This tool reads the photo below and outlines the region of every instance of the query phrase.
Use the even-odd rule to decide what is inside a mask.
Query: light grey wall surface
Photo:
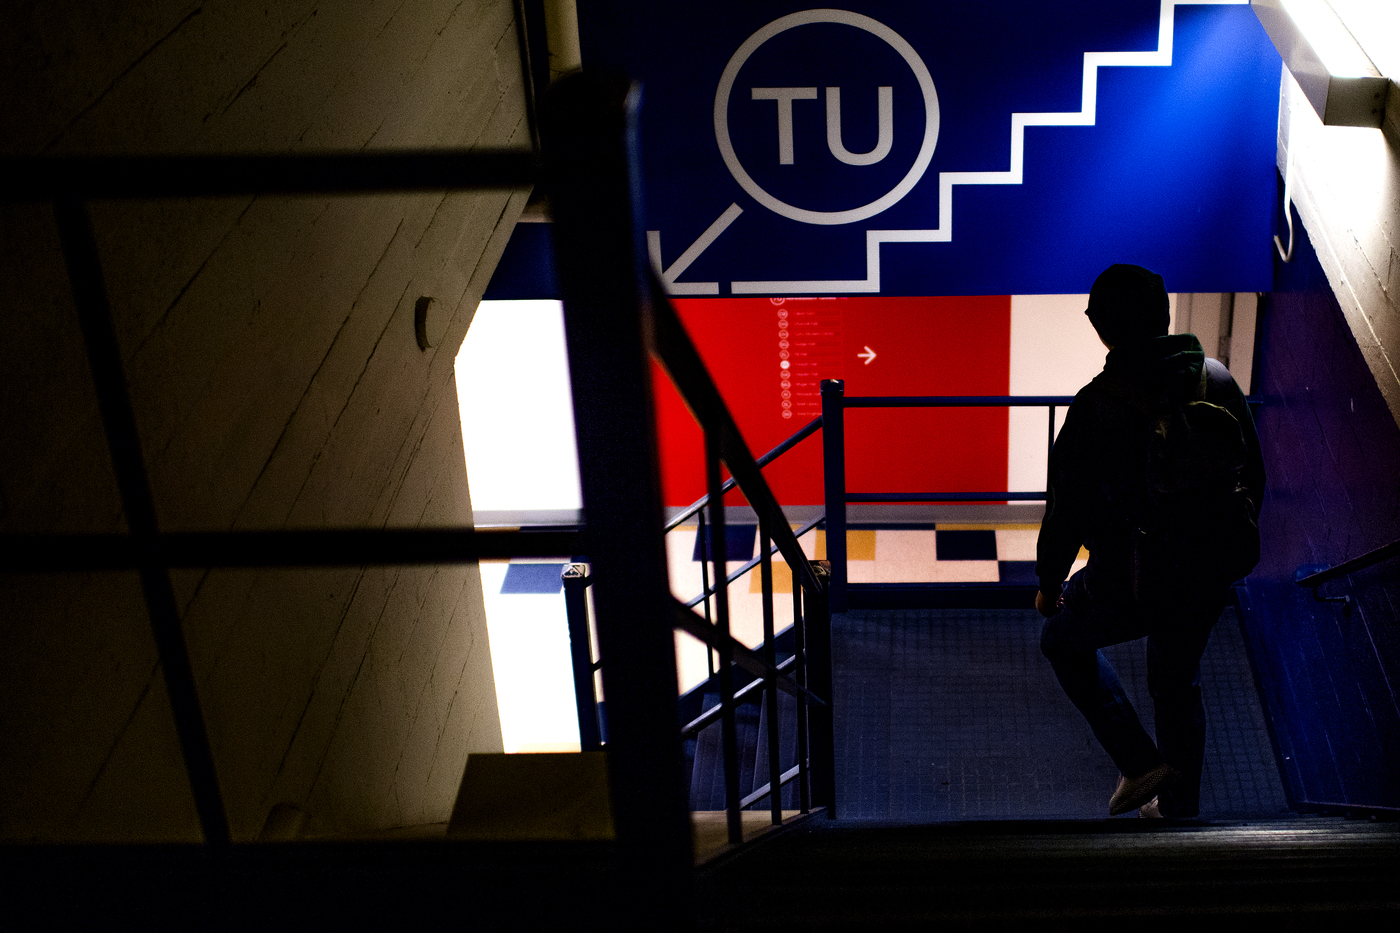
[[[461,526],[472,522],[452,368],[455,354],[526,195],[488,194],[273,197],[95,203],[91,209],[161,525],[166,530]],[[0,152],[227,152],[530,144],[511,0],[339,3],[166,2],[107,7],[79,2],[6,5],[0,17]],[[255,838],[273,804],[286,801],[308,811],[308,833],[359,832],[447,819],[467,753],[502,748],[478,570],[473,566],[183,572],[173,575],[234,837]],[[193,839],[199,833],[148,625],[134,574],[0,576],[0,839]],[[124,526],[51,215],[45,205],[0,206],[0,531],[117,531]],[[425,352],[415,342],[414,303],[427,295],[450,312],[443,341]]]
[[[1393,417],[1400,423],[1400,82],[1400,74],[1385,72],[1391,80],[1384,123],[1381,129],[1324,126],[1286,69],[1281,75],[1277,170],[1290,180],[1289,191],[1296,214],[1311,237],[1323,270]],[[1393,67],[1395,56],[1379,55],[1380,49],[1400,49],[1400,37],[1384,34],[1368,36],[1367,49],[1379,67]]]

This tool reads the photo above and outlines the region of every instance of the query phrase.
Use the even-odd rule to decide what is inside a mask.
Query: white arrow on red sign
[[[876,357],[876,353],[868,345],[864,347],[864,352],[856,354],[858,357],[864,359],[865,365],[869,365]]]

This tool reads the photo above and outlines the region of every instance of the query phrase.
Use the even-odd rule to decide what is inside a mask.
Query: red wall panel
[[[1010,298],[1005,296],[965,297],[741,298],[676,300],[679,313],[755,456],[775,446],[820,412],[820,379],[845,378],[847,395],[1005,395],[1009,388]],[[1006,490],[1008,426],[1006,409],[868,409],[847,411],[847,480],[850,491],[897,492]],[[667,506],[684,506],[704,494],[703,440],[696,422],[658,366],[655,375],[663,491]],[[764,471],[780,502],[788,506],[822,503],[821,436],[817,433]]]

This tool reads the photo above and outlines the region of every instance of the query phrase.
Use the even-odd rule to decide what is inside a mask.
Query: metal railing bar
[[[1300,586],[1315,587],[1396,556],[1400,556],[1400,539],[1337,565],[1294,581]]]
[[[54,156],[0,157],[0,201],[34,201],[64,198],[93,199],[267,195],[379,193],[462,190],[527,189],[535,185],[540,177],[539,157],[531,150],[516,148],[440,149],[369,152],[361,150],[284,154]]]
[[[714,431],[718,441],[719,454],[755,512],[768,515],[775,539],[785,560],[796,571],[801,584],[819,593],[825,593],[825,585],[817,576],[802,551],[759,467],[753,459],[733,418],[676,313],[654,269],[650,276],[654,352],[708,436]],[[717,482],[710,490],[712,509],[720,497]],[[722,570],[716,573],[717,579],[724,574]]]
[[[755,461],[759,467],[763,467],[821,428],[822,419],[819,415],[809,423]],[[709,501],[709,496],[706,494],[669,520],[664,527],[663,532],[669,532],[702,510]],[[738,485],[732,476],[722,485],[722,491],[726,493]]]
[[[159,534],[157,514],[95,238],[85,205],[76,199],[62,198],[54,202],[55,217],[122,508],[138,560],[131,564],[139,573],[153,637],[156,644],[192,796],[206,844],[218,847],[228,846],[231,834],[177,602],[167,567],[152,545]]]
[[[195,568],[218,567],[307,567],[436,564],[522,557],[571,557],[582,549],[583,534],[578,531],[475,531],[471,529],[329,529],[309,530],[201,532],[157,532],[144,534],[0,535],[0,567],[12,571],[46,572],[138,569],[152,560],[166,567]]]
[[[820,383],[824,427],[823,436],[823,469],[824,513],[826,517],[827,546],[826,552],[831,572],[829,583],[828,605],[831,612],[844,612],[847,607],[847,521],[844,380],[824,379]]]
[[[727,837],[730,844],[742,843],[742,829],[738,803],[740,798],[734,687],[735,641],[731,638],[728,605],[728,587],[720,587],[716,594],[716,627],[712,630],[719,640],[719,681],[721,700],[721,748],[727,819]],[[708,426],[701,424],[705,429],[705,472],[708,491],[712,497],[709,537],[702,541],[702,559],[713,560],[716,579],[724,577],[727,559],[726,519],[721,492],[719,440]]]
[[[757,566],[762,556],[751,559],[727,577],[726,585],[734,582]],[[708,580],[702,580],[702,584],[706,587],[705,591],[692,598],[683,604],[688,608],[692,608],[714,594],[716,590],[709,587]],[[818,516],[805,524],[794,532],[794,536],[799,539],[813,529],[824,520],[824,516]],[[775,544],[770,547],[768,554],[778,553],[779,547]]]
[[[683,739],[711,725],[719,718],[722,707],[718,705],[710,708],[680,729]],[[743,687],[736,691],[734,698],[736,703],[753,701],[755,694],[762,690],[766,682],[766,678],[761,677],[749,682]],[[795,658],[791,656],[778,664],[777,669],[784,672],[793,666]]]
[[[647,916],[653,903],[667,905],[668,916],[689,917],[693,862],[682,750],[677,736],[675,645],[669,618],[674,600],[667,585],[665,543],[658,533],[665,519],[656,474],[644,281],[635,245],[636,119],[639,89],[619,76],[584,72],[555,81],[540,108],[545,183],[554,222],[553,239],[562,293],[582,492],[590,518],[587,555],[592,565],[598,650],[603,662],[609,782],[620,864],[628,880],[628,896],[617,901],[619,915]]]
[[[1069,405],[1073,400],[1073,396],[865,396],[844,397],[843,408],[924,407],[1038,407],[1052,405]]]
[[[923,502],[1024,501],[1045,501],[1046,492],[1010,492],[994,491],[988,492],[945,493],[847,493],[844,500],[848,502]]]
[[[1020,407],[1069,406],[1073,401],[1075,396],[848,396],[843,398],[843,408],[920,407]],[[1252,407],[1261,407],[1264,403],[1260,396],[1246,396],[1245,402]]]
[[[586,592],[589,582],[587,564],[571,563],[565,567],[561,577],[565,601],[570,653],[574,684],[575,702],[580,738],[580,750],[585,752],[601,750],[602,746],[592,665],[592,642],[589,629]]]
[[[709,580],[709,564],[704,559],[700,560],[702,580],[702,596],[704,607],[704,617],[707,625],[713,625],[709,596],[711,592]],[[715,670],[715,658],[714,651],[707,646],[707,667],[710,678],[714,676]],[[700,541],[706,541],[706,527],[703,510],[699,514],[699,520],[697,533]],[[694,605],[693,601],[686,605]]]
[[[760,515],[759,529],[762,618],[763,622],[763,658],[766,664],[776,667],[776,647],[774,633],[773,583],[771,554],[769,550],[768,518]],[[765,693],[768,716],[768,749],[770,784],[778,780],[781,770],[779,757],[781,732],[778,691],[775,679],[769,679]],[[774,825],[782,823],[780,794],[773,794],[772,799],[771,815]]]
[[[799,811],[806,814],[810,808],[810,795],[807,778],[808,746],[807,740],[808,720],[806,704],[798,703],[797,708],[796,739],[799,774]],[[802,591],[800,586],[792,586],[794,653],[791,659],[795,667],[794,678],[799,685],[806,687],[805,642],[805,620],[802,610]]]
[[[761,657],[726,633],[722,635],[714,628],[707,629],[702,619],[676,599],[674,603],[675,613],[672,621],[675,627],[722,651],[727,648],[733,653],[732,663],[760,678],[777,676],[780,689],[809,703],[824,707],[828,705],[825,700],[763,661]]]
[[[740,801],[740,809],[746,808],[757,802],[770,793],[771,781],[758,788]],[[779,777],[779,787],[784,786],[799,775],[803,766],[799,763],[786,771]],[[780,799],[779,795],[773,795],[775,800],[779,801],[776,806],[780,815]],[[776,822],[781,822],[781,816]]]

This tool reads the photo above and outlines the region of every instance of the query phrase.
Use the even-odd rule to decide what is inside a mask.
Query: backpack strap
[[[1150,393],[1134,382],[1115,372],[1104,370],[1089,384],[1099,390],[1099,394],[1116,397],[1151,419],[1160,418],[1172,405],[1171,400],[1161,393]],[[1198,382],[1185,402],[1200,401],[1206,398],[1208,383],[1207,367],[1203,364]]]

